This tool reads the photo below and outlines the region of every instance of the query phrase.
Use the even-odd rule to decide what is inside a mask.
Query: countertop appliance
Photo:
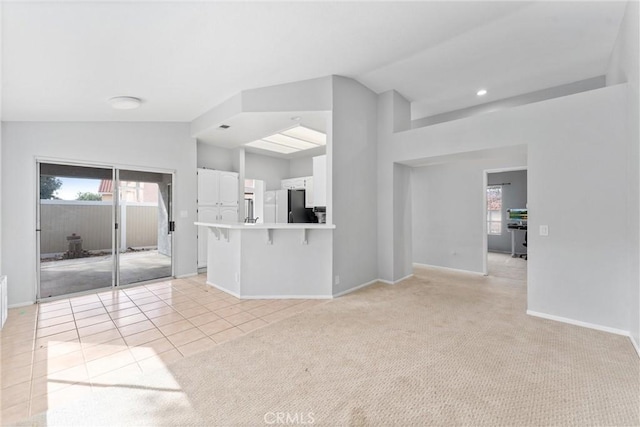
[[[313,210],[315,215],[318,223],[326,223],[326,207],[324,206],[317,206],[313,208]]]

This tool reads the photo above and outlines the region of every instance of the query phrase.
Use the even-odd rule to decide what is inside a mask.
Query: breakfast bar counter
[[[334,225],[311,223],[261,223],[253,224],[220,222],[216,223],[195,222],[196,226],[208,228],[207,273],[207,283],[236,297],[249,299],[268,298],[332,298],[332,249]]]

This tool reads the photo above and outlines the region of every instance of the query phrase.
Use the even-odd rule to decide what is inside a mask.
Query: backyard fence
[[[82,249],[90,251],[111,251],[113,230],[113,202],[82,201],[41,200],[41,214],[40,253],[45,254],[62,253],[68,251],[68,242],[67,237],[75,233],[82,238]],[[146,247],[156,247],[158,243],[158,205],[153,203],[144,203],[126,202],[121,205],[121,220],[120,229],[122,233],[121,250],[131,247],[135,248]]]

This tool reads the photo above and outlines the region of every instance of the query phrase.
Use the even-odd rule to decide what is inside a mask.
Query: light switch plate
[[[539,235],[542,236],[548,236],[549,232],[548,225],[540,225],[539,228]]]
[[[179,212],[180,218],[188,218],[188,211],[184,210],[182,210]]]

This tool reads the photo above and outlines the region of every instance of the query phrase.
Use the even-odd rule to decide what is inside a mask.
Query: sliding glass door
[[[39,190],[37,224],[39,265],[39,299],[47,298],[172,276],[172,174],[111,168],[48,163],[40,162],[38,166],[39,176]]]
[[[117,246],[119,254],[118,261],[118,284],[123,285],[172,276],[171,203],[172,175],[159,173],[119,169],[118,174],[118,201],[119,206],[117,210],[119,229]]]
[[[114,269],[113,244],[114,238],[114,206],[112,201],[103,196],[105,189],[103,183],[113,181],[114,169],[43,163],[39,163],[39,223],[36,229],[39,235],[40,286],[39,291],[40,298],[53,297],[95,289],[111,287],[114,283],[113,275]]]

